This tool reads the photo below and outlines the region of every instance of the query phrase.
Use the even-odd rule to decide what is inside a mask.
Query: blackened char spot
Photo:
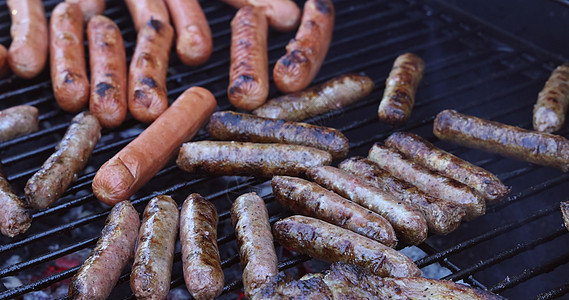
[[[73,80],[74,74],[70,72],[69,73],[68,71],[65,75],[64,82],[67,83],[72,83],[75,81]]]
[[[283,57],[281,61],[284,66],[288,67],[293,64],[300,64],[306,61],[306,59],[301,50],[293,50],[290,54]]]
[[[141,83],[150,87],[151,88],[156,88],[157,86],[157,84],[155,80],[149,77],[144,77],[144,78],[140,80],[140,84]]]
[[[148,25],[153,28],[153,29],[159,33],[162,27],[163,26],[161,21],[157,20],[152,17],[151,18],[147,23],[147,25]]]
[[[327,14],[331,12],[331,9],[328,0],[316,0],[314,1],[316,9],[319,11],[324,14]]]
[[[106,91],[110,89],[114,89],[114,86],[111,85],[103,82],[96,84],[96,92],[100,97],[104,97],[106,93]]]
[[[230,94],[234,94],[236,91],[237,90],[241,88],[241,87],[244,83],[254,81],[254,79],[253,75],[240,75],[234,82],[232,86],[230,87],[229,92]]]
[[[244,82],[254,81],[254,77],[251,75],[240,75],[237,80],[237,81]]]
[[[135,90],[134,94],[134,98],[136,99],[140,99],[144,97],[144,92],[141,90]]]

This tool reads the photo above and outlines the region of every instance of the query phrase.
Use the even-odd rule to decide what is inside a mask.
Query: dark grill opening
[[[531,128],[531,112],[538,93],[554,68],[562,62],[560,58],[508,35],[438,1],[334,0],[337,16],[332,46],[314,85],[344,73],[363,72],[374,80],[376,87],[369,97],[344,109],[313,118],[308,122],[340,129],[350,140],[350,156],[365,155],[374,142],[381,141],[395,130],[413,131],[443,148],[494,173],[513,190],[506,200],[489,208],[485,216],[464,224],[447,236],[431,236],[420,246],[402,250],[410,254],[429,277],[456,280],[495,292],[512,299],[559,299],[569,292],[569,282],[566,275],[569,271],[569,237],[558,208],[559,202],[567,200],[568,176],[555,169],[541,167],[438,141],[432,133],[432,120],[441,109],[452,108],[461,112],[526,128]],[[28,232],[13,239],[0,236],[0,299],[20,298],[31,299],[65,297],[67,281],[77,270],[96,242],[110,208],[99,202],[92,194],[91,181],[97,169],[146,127],[129,117],[118,129],[104,131],[86,170],[57,203],[47,210],[34,213],[32,226]],[[131,199],[140,213],[154,195],[170,194],[180,205],[188,194],[198,192],[215,204],[220,216],[219,241],[226,281],[223,299],[237,299],[240,295],[240,270],[237,249],[229,214],[229,207],[234,199],[245,192],[255,191],[264,198],[273,222],[288,215],[271,196],[270,186],[266,180],[243,177],[206,177],[183,173],[172,161]],[[47,69],[38,77],[27,81],[12,77],[0,80],[0,110],[19,104],[34,105],[40,109],[40,130],[36,133],[0,144],[0,159],[10,182],[21,197],[26,182],[52,152],[64,133],[73,115],[59,110],[52,93]],[[168,76],[169,103],[188,87],[198,85],[212,90],[218,101],[218,110],[232,109],[226,97],[229,63],[230,20],[236,10],[218,1],[201,1],[214,36],[214,52],[209,62],[198,68],[186,67],[172,51]],[[376,112],[387,75],[396,56],[409,51],[418,54],[426,63],[426,73],[417,93],[417,102],[409,123],[398,129],[379,123]],[[129,59],[132,54],[136,37],[128,11],[122,1],[107,1],[106,15],[112,18],[122,30]],[[287,251],[277,245],[280,267],[298,275],[324,269],[326,264]],[[269,71],[284,52],[284,47],[295,32],[281,33],[271,30],[269,37]],[[189,298],[181,273],[179,244],[173,270],[171,299]],[[5,0],[0,2],[0,42],[8,47],[10,22]],[[127,268],[112,295],[112,299],[133,299],[129,286],[129,272]],[[47,0],[44,4],[48,14],[59,1]],[[207,133],[201,131],[194,140],[208,139]],[[271,98],[279,94],[271,83]],[[569,129],[563,129],[559,134],[569,137]]]

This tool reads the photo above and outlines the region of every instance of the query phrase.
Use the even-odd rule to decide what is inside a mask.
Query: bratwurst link
[[[11,186],[5,177],[1,169],[2,165],[0,163],[0,231],[4,236],[13,237],[26,231],[27,231],[30,226],[32,221],[31,214],[24,204],[15,193]]]
[[[2,142],[21,136],[34,132],[38,130],[39,122],[38,116],[39,112],[36,107],[27,105],[20,105],[18,106],[14,106],[0,111],[0,142]]]
[[[557,67],[552,73],[545,85],[543,89],[538,95],[538,99],[533,111],[533,126],[534,130],[544,132],[554,132],[560,130],[564,124],[569,104],[569,63],[566,63]]]

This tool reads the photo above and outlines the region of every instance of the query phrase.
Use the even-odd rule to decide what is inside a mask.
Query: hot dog
[[[8,51],[4,46],[0,44],[0,78],[4,77],[9,74],[10,70],[10,67],[8,61]]]
[[[39,112],[36,107],[27,105],[19,105],[0,111],[0,142],[5,141],[34,132],[38,130],[39,122],[38,116]]]
[[[1,168],[1,163],[0,166],[0,231],[4,236],[13,237],[27,231],[31,225],[32,219],[31,214],[24,204],[15,193],[4,175]]]
[[[307,87],[317,74],[326,56],[332,37],[335,15],[333,3],[329,0],[306,0],[300,26],[295,37],[286,47],[287,53],[276,62],[273,71],[273,75],[274,81],[278,89],[285,93],[289,93],[299,91]]]
[[[539,93],[537,102],[533,111],[533,126],[534,130],[538,131],[551,133],[560,130],[565,122],[565,118],[569,104],[569,63],[566,63],[557,67],[552,73],[541,92]]]
[[[74,3],[78,4],[82,12],[83,17],[85,22],[87,22],[94,16],[103,14],[103,13],[105,9],[105,0],[66,0],[66,2],[70,3]]]
[[[294,1],[287,0],[221,0],[224,2],[237,8],[241,8],[247,6],[262,8],[266,16],[271,27],[280,31],[290,31],[297,27],[300,19],[300,10]]]
[[[107,204],[113,204],[129,198],[158,172],[178,150],[182,143],[192,138],[213,112],[216,106],[216,100],[210,91],[200,87],[192,87],[182,93],[172,105],[156,120],[149,126],[136,138],[100,168],[94,177],[92,185],[93,191],[97,198]]]
[[[235,107],[245,110],[252,110],[263,104],[266,100],[269,90],[267,40],[268,29],[266,17],[261,9],[247,6],[240,9],[236,14],[231,23],[231,61],[229,75],[228,97],[230,101]]]
[[[133,21],[135,28],[137,32],[149,21],[152,19],[157,20],[165,24],[170,24],[170,21],[168,9],[164,0],[124,0],[127,6]]]

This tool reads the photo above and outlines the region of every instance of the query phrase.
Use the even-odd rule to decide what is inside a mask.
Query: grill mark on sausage
[[[115,89],[115,87],[114,86],[107,83],[101,82],[96,85],[96,93],[101,97],[105,97],[106,94],[108,90]]]

